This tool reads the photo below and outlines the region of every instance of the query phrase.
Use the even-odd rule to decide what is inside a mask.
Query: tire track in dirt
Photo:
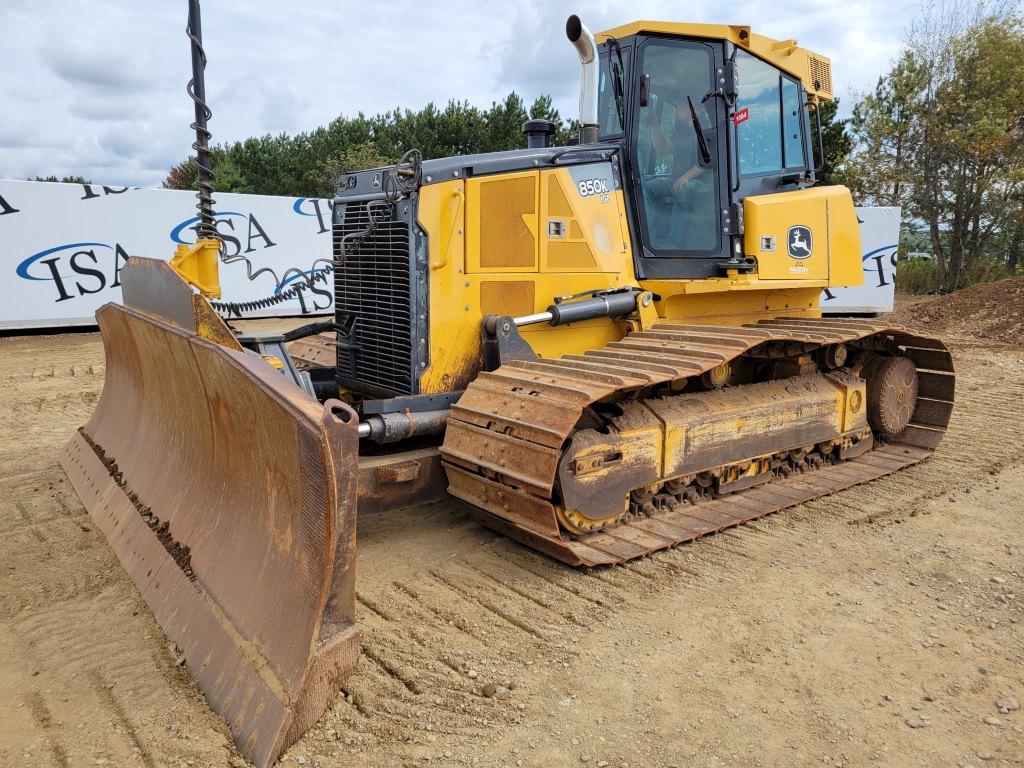
[[[215,730],[220,725],[209,714],[195,685],[182,669],[175,667],[172,655],[165,645],[158,654],[153,651],[165,643],[137,595],[118,584],[91,598],[81,595],[53,604],[43,611],[27,610],[11,627],[24,646],[22,660],[32,671],[34,688],[29,699],[43,701],[58,734],[84,732],[71,745],[60,747],[69,765],[93,764],[96,759],[111,765],[142,765],[151,768],[179,758],[223,760],[227,751],[228,738]],[[190,727],[193,723],[205,733],[206,739],[198,739]]]
[[[54,763],[59,768],[67,768],[70,764],[64,747],[55,731],[53,718],[40,691],[33,691],[27,698],[27,703],[33,718],[45,734],[46,742]]]
[[[13,690],[24,691],[19,704],[30,712],[36,729],[5,748],[4,754],[14,755],[38,742],[46,745],[46,762],[59,767],[98,764],[152,766],[187,760],[224,764],[231,755],[223,724],[209,712],[192,680],[175,664],[155,623],[65,479],[55,457],[72,432],[89,417],[102,388],[104,365],[82,361],[103,359],[97,334],[30,338],[0,340],[0,354],[6,363],[0,376],[4,388],[6,417],[0,428],[0,546],[0,618],[15,640],[14,653],[0,661],[0,671]],[[11,346],[20,347],[16,356],[9,355]]]
[[[643,657],[652,601],[681,588],[697,603],[716,604],[765,574],[828,572],[837,557],[863,578],[886,563],[859,564],[861,544],[913,516],[931,514],[997,470],[1023,462],[1024,429],[1010,405],[1024,401],[1024,356],[1017,350],[974,351],[957,346],[958,401],[947,438],[931,460],[898,474],[624,566],[596,571],[570,570],[474,524],[454,500],[360,521],[357,616],[367,651],[338,701],[289,754],[313,756],[323,766],[412,764],[427,759],[449,764],[505,765],[517,758],[507,753],[487,755],[485,750],[504,736],[529,726],[538,739],[548,730],[554,692],[532,689],[547,673],[562,672],[567,685],[581,685],[577,663],[586,662],[584,674],[617,685],[627,662]],[[221,765],[233,759],[221,722],[210,713],[185,671],[175,666],[156,625],[68,486],[54,458],[69,433],[85,419],[102,384],[102,366],[82,366],[87,357],[103,359],[97,343],[62,352],[58,342],[34,340],[36,364],[24,355],[0,377],[16,397],[25,397],[0,449],[0,495],[9,501],[0,510],[0,558],[16,567],[0,572],[3,589],[19,601],[0,604],[0,618],[10,625],[25,647],[10,659],[5,673],[40,691],[47,721],[67,762],[88,764],[94,755],[160,765],[180,759]],[[792,653],[788,648],[765,651],[750,642],[755,628],[730,615],[719,633],[722,654],[743,663]],[[881,625],[905,629],[919,646],[932,631],[914,602],[874,618]],[[586,639],[607,626],[629,627],[636,642],[599,653],[583,650]],[[937,570],[919,577],[933,603],[950,575]],[[838,586],[836,616],[853,616],[856,594]],[[825,706],[822,691],[806,685],[807,696]],[[774,621],[786,622],[787,607],[770,608]],[[489,682],[504,691],[490,699],[482,694]],[[993,588],[974,602],[998,602]],[[42,671],[28,682],[22,679],[33,667]],[[47,758],[61,765],[52,748]]]
[[[1018,355],[1007,366],[981,366],[962,351],[967,370],[947,438],[931,460],[888,477],[759,520],[752,526],[744,526],[619,567],[592,571],[573,571],[501,539],[469,551],[459,551],[447,561],[418,573],[416,584],[400,585],[396,592],[420,608],[393,599],[363,569],[358,588],[363,600],[390,606],[388,620],[373,628],[368,644],[383,643],[388,635],[398,636],[414,623],[426,634],[442,633],[443,645],[481,680],[509,678],[530,659],[554,666],[571,657],[572,638],[627,611],[642,610],[645,599],[683,583],[697,594],[716,595],[750,581],[750,572],[765,568],[802,569],[828,566],[829,551],[820,548],[834,526],[866,525],[872,530],[917,514],[927,514],[929,502],[985,479],[993,467],[1022,462],[1023,427],[1007,404],[1024,400]],[[403,674],[418,681],[415,690],[402,689],[396,698],[407,704],[420,694],[422,718],[405,725],[409,730],[388,731],[389,744],[414,758],[436,749],[416,725],[424,719],[442,720],[464,710],[467,692],[429,688],[432,644],[416,644],[403,655]],[[393,688],[377,688],[377,706],[386,710],[398,709],[386,700]],[[739,657],[749,652],[742,643],[725,642],[726,652]],[[360,550],[373,550],[373,531],[361,533]],[[477,618],[457,631],[451,623],[459,616]],[[963,455],[984,453],[985,462],[963,462]],[[841,543],[849,556],[856,556],[857,540]],[[895,625],[909,618],[896,612],[885,619]],[[491,703],[475,687],[479,710]],[[1001,368],[1017,371],[1017,376],[1001,376]],[[371,719],[365,732],[375,733]],[[439,509],[434,519],[446,519]],[[313,748],[313,754],[332,754]],[[390,724],[401,726],[401,716]]]

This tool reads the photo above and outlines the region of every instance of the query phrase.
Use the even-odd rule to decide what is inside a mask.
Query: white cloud
[[[134,62],[132,66],[125,66],[126,62],[112,56],[108,51],[92,47],[87,41],[77,40],[61,46],[45,46],[41,48],[42,58],[55,74],[71,86],[97,92],[109,92],[123,94],[132,94],[152,88],[153,84],[149,77],[150,69],[141,62]]]
[[[336,117],[463,99],[485,107],[515,88],[528,102],[541,93],[550,93],[563,116],[575,115],[579,63],[564,36],[564,18],[577,11],[594,31],[641,18],[743,23],[768,36],[789,38],[832,58],[834,82],[848,110],[852,93],[868,90],[899,49],[899,39],[916,0],[865,0],[842,4],[800,0],[784,3],[644,0],[624,4],[601,0],[519,0],[500,2],[394,0],[388,4],[352,3],[282,4],[249,0],[205,2],[203,26],[209,61],[207,84],[215,143],[261,134],[312,129]],[[0,39],[6,60],[17,64],[0,79],[0,177],[78,174],[109,184],[158,185],[169,167],[190,152],[192,107],[183,89],[191,71],[184,4],[153,0],[53,0],[44,4],[4,0],[0,12]]]

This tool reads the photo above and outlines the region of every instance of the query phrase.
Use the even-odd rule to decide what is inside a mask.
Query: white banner
[[[892,311],[894,304],[896,262],[900,231],[901,209],[897,207],[857,207],[856,211],[860,225],[864,285],[855,287],[839,288],[823,291],[821,298],[822,311],[826,314],[878,314]]]
[[[178,243],[194,243],[197,218],[195,193],[187,191],[0,180],[0,328],[6,329],[95,324],[94,313],[104,303],[121,300],[119,273],[130,254],[169,259]],[[280,278],[290,266],[309,274],[317,259],[331,259],[331,222],[329,200],[217,193],[215,210],[218,230],[225,243],[227,256],[243,255],[251,261],[253,272],[267,266]],[[318,278],[306,292],[288,291],[300,276],[294,275],[280,286],[269,272],[249,282],[244,261],[220,265],[222,301],[248,304],[244,317],[329,314],[333,307],[333,278],[326,264],[316,264]]]
[[[178,243],[194,243],[197,218],[194,193],[188,191],[0,180],[0,329],[93,325],[95,311],[107,301],[121,302],[119,272],[130,254],[169,259]],[[251,261],[253,272],[268,266],[278,278],[291,266],[309,274],[317,260],[331,258],[331,221],[329,200],[216,193],[216,221],[229,257],[241,254]],[[875,313],[891,311],[900,217],[900,208],[858,208],[863,250],[864,286],[822,292],[822,307],[826,313]],[[309,291],[290,291],[298,275],[279,285],[269,272],[249,282],[244,261],[220,265],[222,301],[247,305],[241,314],[245,317],[331,314],[333,307],[333,279],[326,264],[316,264],[317,278]]]

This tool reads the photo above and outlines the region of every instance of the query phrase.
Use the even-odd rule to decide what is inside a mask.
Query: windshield
[[[644,220],[651,248],[668,256],[683,253],[704,254],[717,251],[720,245],[718,169],[715,143],[715,99],[703,100],[712,85],[713,58],[710,47],[699,43],[668,41],[651,41],[641,49],[641,72],[649,85],[646,103],[639,106],[636,164],[640,174],[643,197]]]

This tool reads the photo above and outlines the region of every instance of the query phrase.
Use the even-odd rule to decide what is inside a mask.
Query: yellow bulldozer
[[[212,204],[197,3],[191,2],[200,208],[197,242],[165,260],[133,257],[121,273],[124,304],[107,304],[96,313],[105,345],[106,381],[95,413],[66,446],[60,460],[80,497],[217,712],[225,717],[242,753],[259,767],[270,764],[321,716],[359,657],[359,634],[354,622],[356,512],[380,512],[453,495],[477,521],[570,566],[612,566],[890,473],[927,457],[938,446],[952,411],[954,376],[950,354],[939,340],[878,320],[821,318],[822,289],[863,282],[857,216],[847,188],[814,185],[821,158],[819,105],[833,96],[829,60],[790,41],[765,38],[742,26],[639,21],[593,35],[576,15],[565,26],[582,66],[578,141],[551,147],[552,124],[538,119],[525,124],[526,149],[429,160],[412,149],[397,164],[340,177],[333,205],[333,320],[277,335],[236,333],[218,311],[218,245]]]

